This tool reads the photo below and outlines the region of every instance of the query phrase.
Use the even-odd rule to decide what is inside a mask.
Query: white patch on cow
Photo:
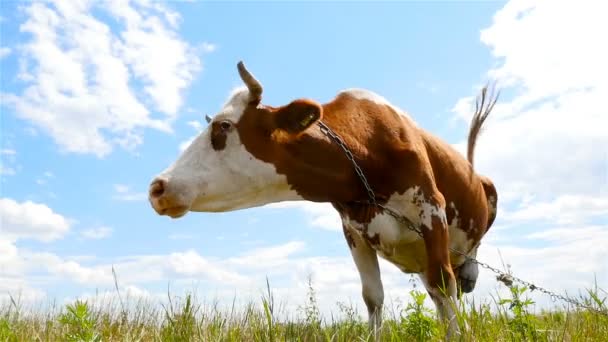
[[[471,248],[472,240],[470,240],[466,232],[460,228],[461,220],[459,213],[454,203],[450,202],[449,206],[454,210],[454,217],[448,226],[450,239],[450,247],[456,250],[465,252]],[[462,256],[453,252],[451,255],[451,262],[457,266],[465,262],[466,259]]]
[[[479,268],[477,264],[467,259],[463,264],[459,272],[459,277],[472,280],[477,280],[479,272]],[[477,253],[478,247],[476,247],[467,255],[475,260]]]
[[[379,214],[374,217],[368,225],[367,234],[369,237],[373,237],[377,235],[380,237],[381,244],[391,245],[394,247],[399,244],[410,243],[420,238],[417,232],[411,230],[404,226],[388,214]]]
[[[426,267],[426,253],[423,239],[417,232],[399,222],[388,213],[376,215],[366,226],[345,216],[342,217],[343,223],[355,233],[368,239],[373,239],[378,241],[373,247],[381,257],[394,264],[404,272],[422,272]],[[402,195],[396,194],[391,196],[386,206],[405,216],[416,226],[423,224],[427,225],[428,229],[432,229],[431,223],[433,215],[446,222],[445,210],[427,202],[418,185],[407,190]]]
[[[443,224],[447,225],[446,213],[444,209],[437,206],[437,205],[426,202],[422,202],[422,214],[421,216],[422,222],[430,231],[432,228],[432,217],[438,217]]]
[[[359,232],[363,232],[365,228],[365,225],[361,223],[354,220],[352,220],[347,216],[342,216],[342,222],[347,226]]]
[[[349,88],[351,89],[346,89],[339,92],[339,94],[346,94],[360,100],[366,100],[374,102],[380,105],[392,105],[387,99],[380,95],[372,91],[364,89],[356,88]]]
[[[225,120],[229,120],[233,122],[238,122],[243,114],[248,102],[249,96],[249,92],[248,88],[244,87],[238,87],[232,90],[232,91],[223,107],[218,114],[213,117],[212,122],[215,122]]]
[[[450,247],[458,251],[464,252],[468,251],[471,246],[472,242],[464,231],[457,226],[450,225],[449,231],[450,241]],[[465,262],[466,259],[461,255],[457,253],[451,252],[451,260],[452,264],[456,266],[460,265]]]
[[[351,88],[340,91],[339,94],[345,94],[360,100],[367,100],[375,103],[379,105],[384,105],[389,106],[396,112],[403,117],[409,120],[410,124],[416,126],[416,124],[412,118],[405,112],[399,108],[390,103],[387,99],[380,95],[372,91],[364,89],[358,88]]]
[[[226,146],[221,150],[217,151],[213,149],[211,142],[211,124],[192,142],[175,163],[159,175],[168,182],[168,191],[174,192],[175,205],[187,206],[192,211],[225,211],[255,207],[274,202],[289,200],[302,200],[303,198],[290,188],[285,175],[278,174],[273,164],[264,162],[256,158],[245,149],[236,130],[227,133]],[[235,123],[240,119],[247,104],[249,96],[248,88],[240,88],[233,91],[227,102],[219,113],[214,117],[213,121],[229,120]]]

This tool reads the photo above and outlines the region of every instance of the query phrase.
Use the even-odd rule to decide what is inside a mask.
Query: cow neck
[[[334,203],[334,207],[342,211],[346,212],[349,217],[360,223],[369,223],[376,215],[382,211],[386,212],[398,221],[406,226],[411,230],[422,236],[420,228],[409,219],[390,207],[379,203],[375,193],[361,168],[356,161],[351,151],[341,138],[328,126],[320,120],[318,124],[322,133],[324,133],[328,138],[342,149],[352,165],[361,183],[367,192],[368,200],[359,200],[343,203]]]
[[[327,125],[323,121],[319,120],[318,125],[322,133],[326,135],[330,140],[336,144],[342,149],[345,154],[347,158],[351,163],[358,177],[366,191],[368,196],[368,201],[353,201],[353,203],[357,204],[367,204],[371,205],[376,206],[377,204],[376,196],[374,191],[370,185],[364,173],[361,168],[356,161],[353,154],[348,147],[340,137]]]

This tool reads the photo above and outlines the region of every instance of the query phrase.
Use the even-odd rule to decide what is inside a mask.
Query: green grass
[[[162,305],[149,300],[117,299],[95,304],[79,301],[62,306],[52,305],[44,309],[26,309],[14,299],[0,306],[0,341],[365,341],[372,340],[367,327],[367,323],[352,306],[336,302],[336,312],[341,319],[322,317],[319,311],[313,286],[309,283],[306,304],[299,308],[297,317],[287,320],[279,320],[279,311],[269,285],[266,292],[258,301],[239,308],[234,303],[230,310],[220,310],[217,305],[210,305],[199,302],[196,297],[188,294],[181,298],[168,295],[168,304]],[[461,341],[606,341],[608,334],[608,317],[588,310],[565,309],[551,312],[531,312],[532,301],[527,299],[528,289],[513,286],[510,298],[498,298],[490,303],[476,304],[472,302],[460,304],[458,308],[458,320],[462,330]],[[404,308],[397,310],[386,309],[382,334],[382,341],[439,341],[443,339],[446,326],[435,321],[435,313],[423,305],[426,293],[412,290]],[[607,310],[605,292],[597,287],[578,299],[600,310]]]

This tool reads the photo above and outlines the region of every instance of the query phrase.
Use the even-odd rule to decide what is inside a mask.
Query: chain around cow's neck
[[[352,203],[373,205],[388,213],[399,222],[403,224],[411,230],[415,232],[422,237],[421,229],[408,218],[398,213],[397,211],[377,202],[376,196],[361,168],[355,160],[354,156],[341,138],[328,126],[323,121],[318,121],[318,125],[320,128],[321,132],[327,136],[343,150],[347,158],[352,164],[356,173],[367,192],[368,196],[368,201],[355,201]]]

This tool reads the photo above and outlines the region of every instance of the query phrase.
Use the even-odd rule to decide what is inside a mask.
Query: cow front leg
[[[384,297],[383,286],[379,267],[377,254],[367,241],[362,238],[357,232],[353,231],[345,224],[343,224],[344,233],[350,249],[353,260],[359,273],[362,287],[362,296],[368,311],[368,319],[370,331],[374,333],[375,340],[379,340],[382,321],[382,309]]]
[[[454,308],[457,301],[457,286],[455,277],[450,263],[449,246],[449,235],[442,195],[436,195],[436,199],[428,203],[424,203],[421,212],[421,228],[425,244],[427,257],[427,270],[420,276],[429,294],[436,306],[439,319],[448,323],[448,329],[447,338],[449,339],[456,334],[460,334]]]

